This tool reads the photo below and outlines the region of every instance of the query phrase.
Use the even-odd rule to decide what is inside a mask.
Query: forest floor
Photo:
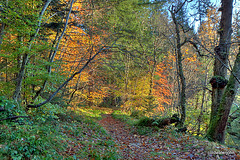
[[[137,160],[186,159],[223,159],[227,160],[232,159],[240,159],[240,151],[232,148],[205,140],[202,138],[197,138],[189,133],[177,133],[175,127],[170,125],[162,129],[150,127],[136,126],[138,120],[124,113],[120,109],[104,108],[90,108],[79,107],[69,109],[65,111],[57,114],[57,118],[45,117],[41,115],[34,117],[34,119],[24,124],[18,124],[14,122],[7,122],[0,124],[0,160],[14,159],[18,160],[23,159],[54,159],[89,160]]]
[[[117,119],[113,118],[111,114],[104,114],[101,119],[98,123],[106,129],[113,139],[117,145],[118,151],[123,159],[139,160],[150,159],[240,159],[240,153],[224,146],[214,143],[209,142],[205,140],[199,140],[194,137],[184,133],[176,133],[175,131],[166,129],[156,131],[150,135],[140,135],[136,132],[136,128],[125,123]]]

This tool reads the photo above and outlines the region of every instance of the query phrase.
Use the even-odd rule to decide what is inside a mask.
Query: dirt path
[[[153,144],[152,143],[150,144],[146,143],[146,136],[141,136],[131,133],[129,127],[126,126],[126,124],[120,121],[113,118],[112,117],[110,114],[105,114],[107,115],[103,115],[103,119],[100,121],[99,122],[109,133],[115,141],[117,144],[121,144],[119,148],[123,155],[123,159],[140,160],[146,159],[153,158],[149,153],[150,153],[153,147],[154,146],[149,146]]]
[[[103,126],[109,133],[114,140],[119,146],[119,152],[121,153],[124,160],[145,160],[153,159],[157,160],[166,159],[198,159],[196,160],[205,159],[236,159],[240,159],[238,151],[229,151],[228,147],[220,146],[210,146],[208,141],[199,141],[194,138],[184,134],[182,136],[176,137],[175,136],[163,131],[160,131],[158,136],[143,136],[135,134],[131,132],[132,128],[128,126],[124,123],[118,120],[113,118],[110,114],[102,115],[103,119],[99,121],[99,124]],[[222,154],[214,154],[220,152],[215,150],[215,148],[219,148]]]

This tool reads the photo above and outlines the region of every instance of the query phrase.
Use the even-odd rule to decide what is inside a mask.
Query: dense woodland
[[[97,122],[101,118],[101,114],[111,113],[117,118],[123,119],[131,126],[137,127],[141,134],[147,133],[174,132],[174,134],[182,134],[222,144],[232,149],[240,149],[240,98],[238,92],[240,77],[240,2],[231,0],[223,0],[215,2],[207,0],[114,0],[0,0],[0,154],[0,158],[9,159],[121,159],[113,141],[108,134]],[[93,142],[87,138],[102,140]],[[170,158],[174,155],[168,155],[161,158]]]

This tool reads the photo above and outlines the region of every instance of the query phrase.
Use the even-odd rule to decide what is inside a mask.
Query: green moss
[[[158,124],[158,122],[153,119],[152,119],[148,117],[144,117],[140,119],[137,124],[139,126],[153,126]]]
[[[218,114],[216,114],[216,116],[212,118],[212,122],[210,124],[209,128],[207,132],[206,137],[209,141],[215,141],[216,137],[215,133],[217,133],[215,131],[217,127],[218,121],[220,120],[221,116]]]

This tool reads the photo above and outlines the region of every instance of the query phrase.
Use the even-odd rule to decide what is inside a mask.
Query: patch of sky
[[[188,9],[189,13],[188,11],[187,17],[188,15],[189,24],[194,30],[196,33],[200,25],[200,18],[195,14],[197,11],[196,7],[194,10],[194,5],[197,4],[193,2],[196,0],[192,0],[194,1],[188,5],[191,7],[188,7],[193,9]],[[240,14],[240,1],[238,0],[234,0],[233,3],[233,16],[237,14]],[[212,6],[217,7],[219,8],[221,5],[221,0],[210,0]],[[202,20],[204,20],[203,18]]]

